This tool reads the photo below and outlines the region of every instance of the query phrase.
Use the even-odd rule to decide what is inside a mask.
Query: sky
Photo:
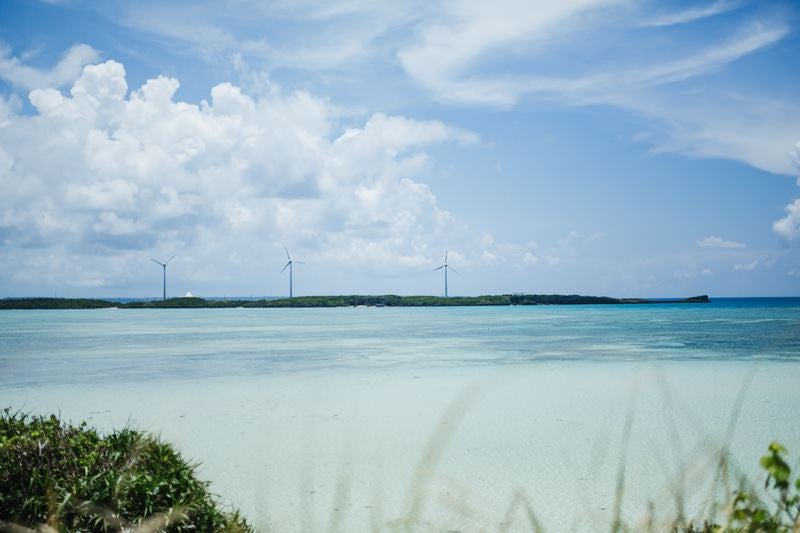
[[[303,265],[294,266],[294,294],[443,294],[442,271],[434,272],[449,249],[449,294],[558,293],[648,297],[800,295],[800,5],[791,1],[716,0],[693,2],[614,0],[535,1],[215,0],[171,1],[0,0],[0,296],[153,297],[161,294],[161,268],[150,260],[175,257],[167,269],[169,296],[280,296],[288,293],[285,246]]]

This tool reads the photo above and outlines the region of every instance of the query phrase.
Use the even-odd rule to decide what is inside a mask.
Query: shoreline
[[[132,309],[150,308],[165,309],[220,308],[309,308],[352,307],[453,307],[508,306],[571,305],[640,305],[663,304],[698,304],[711,302],[707,295],[670,299],[616,298],[600,296],[515,294],[455,297],[379,295],[306,296],[293,298],[246,300],[211,300],[195,297],[186,297],[149,301],[137,301],[124,303],[101,299],[55,298],[12,298],[0,299],[0,310],[53,309],[100,309],[109,308]]]
[[[320,373],[159,383],[109,384],[75,395],[75,387],[36,387],[0,395],[0,401],[38,412],[60,412],[66,419],[87,420],[104,430],[130,424],[161,435],[202,464],[200,471],[226,504],[238,506],[259,529],[297,531],[322,529],[336,507],[344,513],[343,524],[351,529],[368,529],[374,519],[386,531],[405,512],[409,493],[419,489],[429,495],[423,516],[432,522],[471,531],[497,523],[518,488],[525,490],[546,530],[576,529],[581,532],[607,528],[611,512],[622,443],[627,440],[624,516],[632,524],[646,516],[649,497],[662,502],[662,512],[672,513],[670,493],[685,490],[689,514],[703,508],[706,488],[696,484],[713,466],[717,446],[726,444],[735,471],[761,482],[757,461],[770,440],[777,439],[793,449],[800,438],[791,408],[800,398],[795,386],[800,368],[773,364],[707,363],[700,366],[677,362],[664,364],[554,364],[515,369],[416,369],[390,374],[381,371]],[[439,457],[423,487],[411,475],[426,453],[427,446],[442,424],[452,424],[453,432],[440,446]],[[727,431],[740,393],[745,397],[732,437]],[[707,387],[709,373],[725,386]],[[632,415],[632,430],[626,438],[625,418]],[[452,408],[466,398],[461,411]]]

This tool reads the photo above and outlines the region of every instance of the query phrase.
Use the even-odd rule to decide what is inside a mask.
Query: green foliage
[[[770,490],[771,502],[765,503],[755,494],[743,490],[736,493],[731,506],[727,526],[707,523],[698,528],[690,524],[685,533],[719,533],[723,532],[752,533],[758,532],[771,533],[795,533],[800,531],[800,477],[791,482],[791,469],[783,456],[788,453],[785,447],[773,441],[769,446],[767,455],[761,457],[760,464],[767,474],[765,489]]]
[[[45,530],[44,524],[64,533],[83,531],[100,532],[252,532],[251,528],[239,514],[222,510],[208,491],[208,484],[196,478],[196,466],[182,458],[172,446],[147,434],[126,429],[103,436],[84,422],[77,426],[66,424],[56,417],[30,416],[5,410],[0,411],[0,531],[12,523]],[[764,487],[770,497],[766,502],[753,492],[739,490],[728,505],[725,525],[708,522],[698,525],[675,526],[674,533],[800,533],[800,477],[793,478],[784,447],[773,441],[760,462],[767,475]],[[531,525],[534,530],[539,530],[534,517]],[[23,531],[15,526],[8,531]]]
[[[87,309],[108,308],[116,305],[109,301],[94,299],[43,298],[11,298],[7,299],[0,299],[0,309]]]
[[[172,446],[146,434],[127,429],[103,436],[84,422],[77,426],[66,424],[54,416],[46,417],[30,416],[5,409],[0,414],[0,520],[32,527],[45,523],[63,532],[91,531],[96,532],[120,531],[137,525],[159,513],[164,513],[163,527],[158,530],[172,532],[195,531],[216,531],[247,532],[251,529],[239,514],[222,510],[209,492],[207,483],[196,479],[196,466],[184,460]]]
[[[202,298],[194,297],[182,297],[178,298],[172,298],[165,300],[159,300],[140,302],[131,302],[124,304],[119,304],[118,307],[125,308],[202,308],[225,307],[230,307],[229,301],[224,301],[206,300]]]

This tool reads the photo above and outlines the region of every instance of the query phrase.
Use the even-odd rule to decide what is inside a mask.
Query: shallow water
[[[800,361],[800,299],[720,299],[708,304],[411,308],[259,309],[221,309],[0,311],[0,388],[71,383],[124,382],[231,376],[250,376],[339,369],[374,369],[512,365],[548,361],[681,361],[692,360],[743,361]]]
[[[661,502],[659,512],[668,520],[676,491],[690,504],[702,502],[716,463],[716,445],[727,445],[734,468],[761,483],[757,460],[772,439],[783,441],[796,456],[800,440],[800,299],[729,299],[705,305],[569,306],[547,307],[0,311],[0,405],[42,413],[61,412],[66,419],[86,419],[106,430],[129,424],[160,433],[201,464],[201,473],[226,502],[240,507],[260,529],[278,531],[325,531],[338,522],[341,531],[396,531],[416,492],[427,494],[417,530],[496,531],[516,490],[523,490],[548,531],[606,531],[611,515],[620,464],[626,464],[626,502],[622,512],[631,525],[641,524],[651,498]],[[417,477],[431,437],[452,424],[453,433],[438,445],[441,455],[422,482]],[[467,407],[455,413],[447,411],[467,391],[473,391]],[[509,530],[527,531],[520,519]]]

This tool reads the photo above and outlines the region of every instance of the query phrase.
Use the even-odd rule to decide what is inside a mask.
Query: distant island
[[[130,309],[151,308],[284,308],[292,307],[305,308],[340,307],[411,307],[553,305],[640,304],[673,304],[706,303],[710,301],[707,295],[678,299],[615,298],[600,296],[513,294],[494,295],[458,297],[378,295],[308,296],[281,299],[239,300],[211,300],[195,297],[172,298],[165,300],[141,301],[122,303],[99,299],[41,298],[14,298],[0,299],[0,309],[83,309],[126,308]]]

